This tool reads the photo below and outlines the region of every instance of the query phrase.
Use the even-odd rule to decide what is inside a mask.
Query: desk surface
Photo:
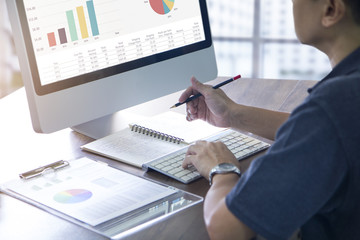
[[[80,146],[93,140],[92,139],[68,129],[51,134],[36,134],[32,129],[24,88],[0,100],[0,131],[1,135],[0,142],[0,183],[17,177],[19,173],[61,159],[74,159],[86,156],[92,159],[106,162],[118,168],[136,175],[156,180],[175,187],[204,197],[208,189],[208,183],[204,178],[188,185],[181,184],[160,174],[152,172],[146,173],[140,169],[89,153],[81,151]],[[105,239],[104,237],[45,212],[1,193],[0,198],[0,239],[81,239]],[[242,104],[289,112],[293,110],[307,95],[307,89],[315,84],[315,81],[280,80],[254,79],[243,79],[223,87],[224,91],[237,102]],[[202,205],[198,205],[173,216],[169,219],[132,234],[128,239],[181,239],[208,239],[202,216]],[[126,114],[133,114],[151,116],[168,110],[170,103],[176,103],[181,92],[172,94],[126,110]],[[222,77],[211,82],[212,85],[224,80]],[[245,166],[249,164],[253,157],[242,162]],[[182,106],[176,110],[184,113],[186,107]]]

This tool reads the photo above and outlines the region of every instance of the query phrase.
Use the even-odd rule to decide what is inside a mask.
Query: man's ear
[[[346,5],[343,0],[325,0],[325,3],[323,8],[322,23],[324,27],[330,27],[334,25],[340,21],[344,16],[346,11]]]

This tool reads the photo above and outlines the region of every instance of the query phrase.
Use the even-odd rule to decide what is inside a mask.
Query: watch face
[[[240,176],[241,176],[241,172],[240,171],[234,164],[230,163],[222,163],[212,168],[209,174],[209,182],[210,186],[212,183],[212,179],[215,174],[224,174],[232,172],[237,174]]]
[[[233,164],[227,163],[221,163],[220,165],[219,163],[219,168],[222,170],[228,171],[230,170],[234,170],[236,168]]]

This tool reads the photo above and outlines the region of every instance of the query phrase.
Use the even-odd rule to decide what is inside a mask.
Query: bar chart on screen
[[[94,6],[93,1],[86,1],[86,5],[88,17],[90,23],[90,30],[87,22],[85,16],[84,6],[80,6],[76,7],[77,18],[75,21],[74,10],[66,10],[66,17],[67,23],[64,27],[60,27],[57,31],[60,42],[60,44],[64,44],[68,42],[69,37],[66,35],[65,26],[67,26],[69,30],[70,36],[70,41],[75,41],[79,40],[79,34],[82,39],[89,38],[89,29],[94,37],[99,35],[99,30]],[[47,33],[49,45],[51,47],[58,45],[55,38],[55,32]],[[80,29],[79,33],[78,33],[76,25],[78,25]]]
[[[102,1],[98,0],[64,0],[50,3],[46,0],[27,0],[25,7],[40,78],[41,84],[48,84],[97,70],[125,63],[201,41],[205,39],[203,24],[200,15],[199,2],[168,0],[123,1],[113,0]]]
[[[55,6],[58,4],[51,4],[44,0],[36,1],[31,0],[27,2],[26,11],[29,23],[30,30],[33,37],[36,52],[45,52],[50,48],[62,45],[70,46],[68,44],[81,40],[85,40],[89,41],[89,39],[99,36],[100,34],[97,15],[93,0],[78,1],[74,2],[69,0],[61,2],[61,6]]]

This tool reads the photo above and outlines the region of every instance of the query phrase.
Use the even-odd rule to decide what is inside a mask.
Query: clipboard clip
[[[69,162],[62,160],[55,162],[32,170],[19,174],[19,178],[27,180],[45,174],[45,172],[50,171],[48,170],[54,171],[69,166]]]

